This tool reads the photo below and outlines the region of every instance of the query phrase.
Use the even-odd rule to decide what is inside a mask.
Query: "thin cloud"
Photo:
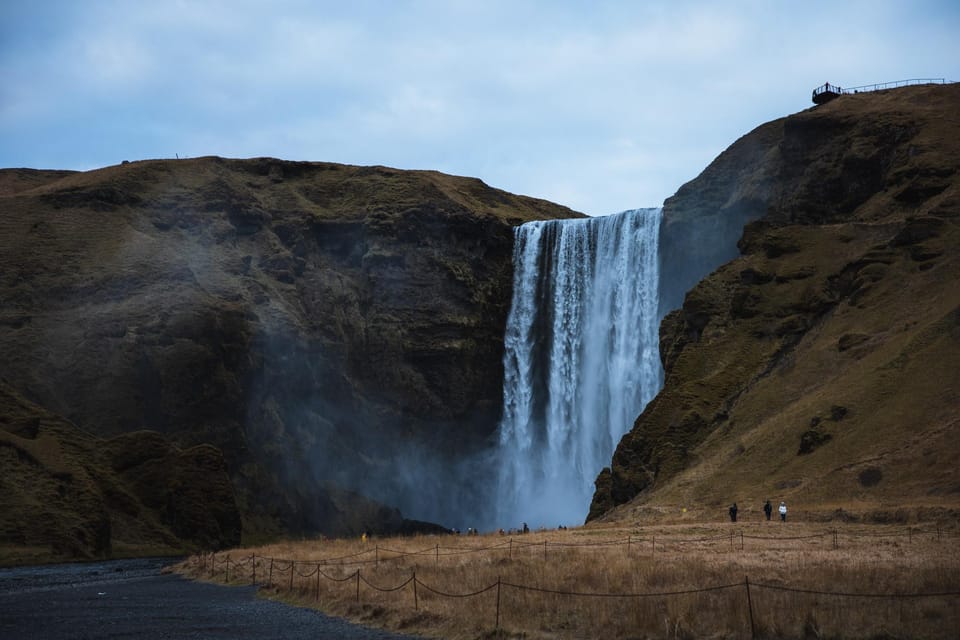
[[[848,85],[931,75],[960,80],[960,47],[957,43],[960,9],[952,2],[812,2],[799,6],[747,1],[723,4],[689,1],[664,3],[410,0],[403,2],[278,2],[231,1],[130,3],[104,1],[5,3],[0,12],[0,166],[87,168],[131,159],[183,155],[269,156],[438,170],[477,177],[503,189],[553,200],[594,215],[659,204],[737,138],[762,122],[809,107],[809,90],[825,81]]]

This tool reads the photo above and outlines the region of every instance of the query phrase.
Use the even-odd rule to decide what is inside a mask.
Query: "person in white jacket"
[[[780,516],[781,522],[786,522],[787,508],[785,502],[781,501],[778,509]]]

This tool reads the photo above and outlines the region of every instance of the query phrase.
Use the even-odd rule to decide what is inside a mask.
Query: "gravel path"
[[[0,569],[0,637],[4,640],[69,640],[114,638],[139,639],[212,639],[265,640],[280,639],[411,640],[412,636],[404,636],[357,626],[312,610],[298,608],[258,598],[254,587],[230,587],[192,582],[175,575],[160,575],[161,566],[172,563],[170,559],[137,559],[95,563]]]

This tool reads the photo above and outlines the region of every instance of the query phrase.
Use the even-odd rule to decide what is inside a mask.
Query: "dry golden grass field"
[[[522,535],[442,536],[378,539],[307,540],[193,556],[174,569],[193,578],[231,584],[259,584],[261,595],[320,610],[364,624],[433,638],[957,638],[960,633],[960,559],[957,554],[960,532],[955,522],[905,525],[778,522],[769,522],[659,524],[655,526],[595,526]]]

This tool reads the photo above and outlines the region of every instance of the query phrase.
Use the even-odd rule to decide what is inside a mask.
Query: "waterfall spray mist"
[[[514,527],[525,521],[535,527],[582,523],[587,514],[597,473],[609,463],[616,444],[663,383],[658,348],[658,237],[661,209],[640,209],[600,218],[526,223],[515,230],[513,299],[505,335],[504,407],[499,436],[499,473],[496,506],[497,526]]]

